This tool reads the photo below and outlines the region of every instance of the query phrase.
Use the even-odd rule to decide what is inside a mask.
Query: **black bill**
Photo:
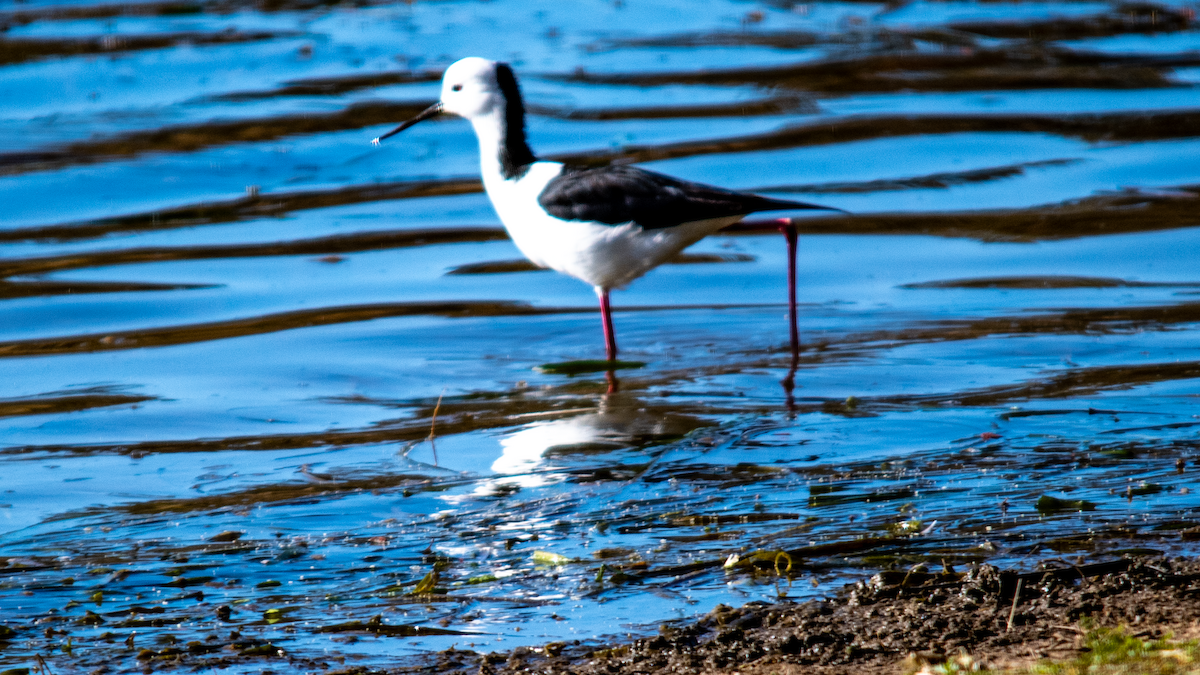
[[[439,101],[424,110],[416,116],[398,126],[394,129],[372,140],[372,144],[378,145],[382,140],[401,132],[410,127],[420,122],[438,115],[442,113],[442,103]]]

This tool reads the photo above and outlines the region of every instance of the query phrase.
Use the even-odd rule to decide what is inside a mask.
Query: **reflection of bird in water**
[[[698,418],[676,413],[649,410],[637,399],[620,394],[611,394],[603,397],[597,408],[568,417],[533,423],[503,438],[500,442],[503,452],[493,463],[491,469],[499,476],[486,481],[475,492],[494,492],[506,486],[535,487],[562,479],[548,464],[559,464],[555,459],[579,459],[590,454],[605,454],[631,447],[678,438],[706,424]]]
[[[685,181],[626,165],[586,168],[537,159],[526,143],[524,107],[515,77],[509,65],[472,57],[453,63],[444,74],[440,101],[374,142],[442,113],[453,113],[471,121],[479,141],[483,181],[487,194],[515,244],[532,262],[577,278],[593,286],[599,296],[608,362],[616,361],[617,347],[611,319],[609,290],[622,287],[707,235],[740,221],[747,214],[763,211],[823,209],[827,207],[736,192]],[[789,247],[789,280],[793,369],[799,356],[795,304],[795,227],[789,219],[780,219],[776,225],[787,235]]]

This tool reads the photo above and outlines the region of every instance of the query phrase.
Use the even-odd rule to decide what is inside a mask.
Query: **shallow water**
[[[0,2],[0,312],[0,668],[135,670],[181,664],[231,672],[395,665],[398,657],[453,646],[483,651],[644,633],[726,603],[815,596],[881,569],[930,566],[1069,564],[1134,552],[1195,553],[1200,523],[1196,494],[1200,297],[1200,43],[1193,2],[1128,5],[1088,2],[745,3],[333,2]],[[785,252],[780,236],[741,232],[713,236],[613,297],[623,358],[646,366],[618,371],[619,391],[609,395],[603,374],[553,375],[539,365],[598,358],[604,349],[592,290],[551,272],[524,270],[478,185],[475,140],[465,121],[422,124],[376,150],[367,141],[436,98],[439,70],[469,54],[509,60],[523,78],[532,144],[545,155],[596,164],[630,159],[681,177],[839,206],[855,216],[802,215],[799,288],[803,356],[790,403],[779,381],[788,373]]]

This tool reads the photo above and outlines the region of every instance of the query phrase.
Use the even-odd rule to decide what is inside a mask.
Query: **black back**
[[[552,215],[563,220],[591,221],[612,225],[634,222],[646,229],[661,229],[700,220],[775,210],[822,209],[826,207],[741,193],[677,179],[631,166],[620,165],[589,169],[565,165],[561,174],[548,183],[538,198],[539,204]]]
[[[497,63],[495,70],[497,81],[506,102],[504,136],[501,140],[499,160],[503,177],[509,179],[522,176],[527,172],[529,165],[537,160],[528,145],[525,130],[525,112],[518,84],[511,67],[505,63]]]

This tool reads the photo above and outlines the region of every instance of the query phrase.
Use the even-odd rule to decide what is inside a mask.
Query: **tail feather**
[[[821,210],[834,211],[842,213],[850,213],[840,208],[788,200],[776,199],[754,195],[759,199],[753,206],[753,212],[757,212],[783,210]]]

